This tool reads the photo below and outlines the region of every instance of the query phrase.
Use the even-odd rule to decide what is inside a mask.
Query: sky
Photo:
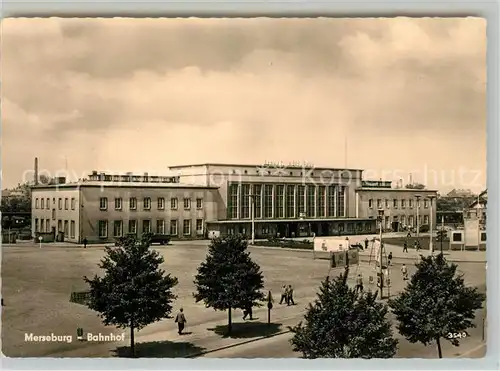
[[[165,174],[171,165],[212,162],[223,163],[261,164],[267,161],[279,162],[306,161],[317,166],[364,168],[366,178],[390,180],[416,181],[438,190],[462,188],[480,191],[486,187],[486,20],[479,18],[398,18],[291,19],[250,18],[246,19],[106,19],[10,18],[2,21],[1,99],[2,189],[32,178],[34,157],[38,156],[40,172],[49,175],[69,171],[69,178],[79,179],[94,170]]]

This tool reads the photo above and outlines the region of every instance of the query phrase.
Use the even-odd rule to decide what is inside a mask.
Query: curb
[[[258,341],[275,337],[281,335],[286,334],[292,332],[289,330],[284,330],[276,333],[255,338],[247,340],[233,344],[228,345],[218,348],[207,350],[202,351],[187,355],[181,358],[195,358],[206,354],[213,353],[219,351],[233,348],[239,346],[251,343]]]

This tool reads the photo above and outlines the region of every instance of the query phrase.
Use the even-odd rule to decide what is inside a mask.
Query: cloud
[[[351,164],[361,167],[417,166],[433,161],[443,168],[458,166],[485,168],[486,148],[465,149],[470,141],[485,143],[486,127],[486,21],[478,18],[410,18],[390,19],[225,19],[7,19],[3,21],[2,104],[4,179],[15,178],[20,166],[30,166],[36,152],[54,167],[51,153],[60,151],[61,143],[77,142],[64,150],[73,162],[91,169],[96,162],[105,167],[125,167],[128,162],[166,168],[169,162],[224,161],[228,158],[249,163],[272,159],[287,160],[299,157],[326,165],[343,165],[343,136],[349,136]],[[14,140],[29,147],[21,160],[12,158]],[[382,142],[399,156],[377,155]],[[454,165],[452,158],[465,151],[471,154]],[[94,156],[85,156],[75,148],[91,150]],[[431,139],[438,143],[438,148],[430,148],[426,143]],[[18,128],[23,128],[23,141],[17,141]],[[138,153],[132,156],[128,150],[132,144]],[[165,159],[143,160],[151,155]],[[408,164],[398,163],[402,157]]]

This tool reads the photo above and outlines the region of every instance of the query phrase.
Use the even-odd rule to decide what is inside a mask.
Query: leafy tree
[[[425,185],[420,183],[409,183],[411,184],[406,184],[405,188],[410,189],[425,189]]]
[[[314,303],[310,305],[304,317],[305,323],[301,322],[296,326],[290,329],[294,334],[291,343],[294,351],[301,352],[305,359],[324,358],[391,358],[396,354],[398,341],[393,338],[391,323],[386,317],[388,310],[387,305],[376,300],[378,294],[373,292],[359,293],[347,286],[348,270],[331,281],[328,276],[321,284],[317,298]]]
[[[148,241],[139,241],[133,236],[127,236],[118,241],[118,247],[108,247],[104,250],[106,254],[98,266],[104,270],[104,277],[95,276],[92,280],[84,276],[84,281],[89,284],[90,290],[89,308],[99,312],[104,324],[108,325],[112,324],[120,328],[129,328],[131,337],[130,346],[131,356],[135,356],[134,331],[168,317],[172,310],[172,302],[177,298],[171,291],[178,282],[177,278],[165,273],[159,266],[165,261],[157,251],[150,250]]]
[[[397,327],[400,333],[412,343],[420,342],[426,345],[434,341],[437,345],[439,358],[442,358],[442,353],[440,339],[445,338],[455,346],[459,346],[459,340],[454,334],[466,332],[468,328],[475,327],[472,321],[475,317],[475,310],[482,308],[482,303],[485,299],[485,295],[478,292],[477,288],[465,287],[463,275],[456,275],[457,265],[446,261],[442,253],[436,256],[423,257],[416,265],[418,269],[403,292],[395,299],[389,301],[389,305],[399,323]]]
[[[201,263],[194,281],[197,291],[193,294],[197,302],[203,301],[207,307],[211,307],[215,310],[228,311],[228,335],[232,329],[232,322],[231,311],[238,308],[244,310],[248,307],[261,306],[265,296],[261,290],[264,286],[262,273],[258,264],[250,259],[250,254],[247,250],[248,242],[241,236],[230,236],[214,239],[209,246],[206,261]]]

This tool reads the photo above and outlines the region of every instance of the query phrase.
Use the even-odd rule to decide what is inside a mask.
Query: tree
[[[411,184],[406,184],[405,188],[410,189],[425,189],[425,185],[420,183],[409,183]]]
[[[177,298],[171,291],[178,282],[177,278],[165,273],[159,266],[164,262],[163,257],[156,251],[149,249],[149,241],[139,241],[133,236],[127,236],[118,241],[118,247],[106,247],[105,256],[98,266],[105,271],[103,278],[96,275],[93,279],[83,278],[90,286],[89,308],[99,312],[104,324],[108,325],[112,324],[120,328],[129,328],[131,337],[130,344],[131,357],[135,356],[134,331],[168,317],[172,310],[172,302]]]
[[[440,339],[444,338],[449,341],[455,346],[459,346],[459,340],[456,334],[466,333],[467,328],[475,327],[472,321],[475,317],[475,310],[482,308],[482,303],[485,299],[485,295],[478,292],[477,288],[465,287],[463,276],[456,273],[457,265],[446,261],[442,253],[436,256],[421,257],[421,261],[416,264],[417,270],[403,292],[395,299],[389,301],[389,305],[399,323],[397,327],[400,333],[412,343],[420,342],[426,345],[435,341],[438,349],[438,356],[442,359],[442,353]]]
[[[261,290],[264,286],[262,273],[258,264],[250,259],[250,254],[247,250],[248,242],[241,236],[230,236],[226,237],[213,239],[209,247],[206,260],[200,264],[195,280],[196,291],[193,295],[197,303],[203,301],[206,307],[210,307],[215,310],[228,311],[228,334],[231,334],[232,326],[231,310],[237,308],[244,310],[249,307],[261,306],[265,296]]]
[[[348,268],[344,273],[331,280],[327,277],[321,284],[315,302],[310,305],[304,317],[305,323],[301,322],[296,326],[290,329],[294,334],[291,343],[294,351],[301,352],[305,359],[324,358],[391,358],[396,354],[398,341],[393,338],[391,323],[386,317],[388,310],[387,305],[376,300],[378,294],[373,292],[359,293],[347,286]]]

